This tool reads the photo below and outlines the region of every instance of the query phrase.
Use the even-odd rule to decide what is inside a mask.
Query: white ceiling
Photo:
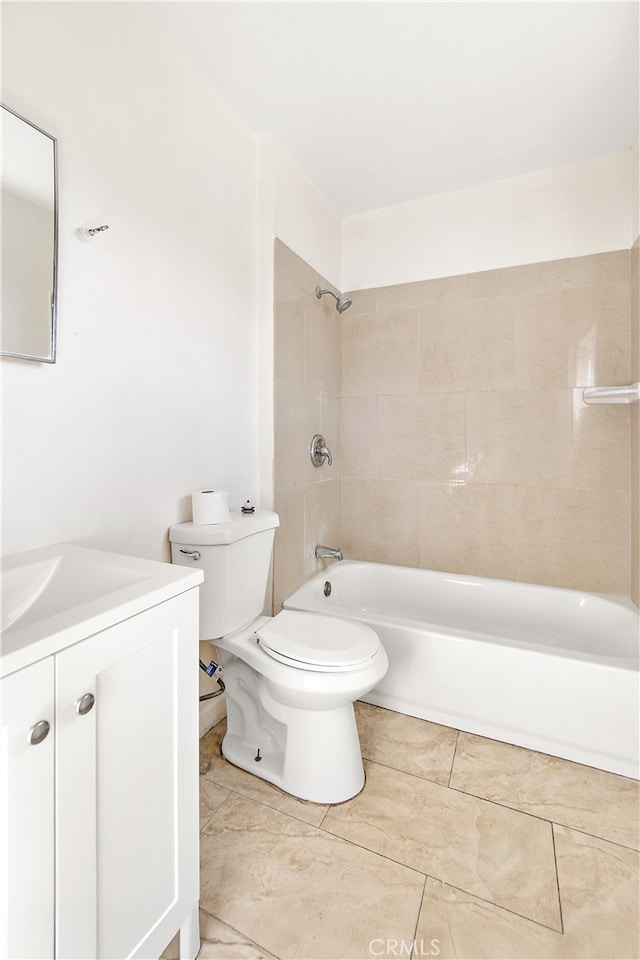
[[[276,135],[336,209],[345,215],[623,150],[632,146],[638,131],[638,2],[624,2],[206,2],[154,2],[146,5],[252,129]]]

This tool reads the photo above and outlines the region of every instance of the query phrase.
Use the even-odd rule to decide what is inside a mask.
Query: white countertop
[[[65,544],[56,544],[21,553],[2,557],[3,628],[0,637],[0,678],[7,675],[199,585],[205,577],[201,569],[136,558]]]

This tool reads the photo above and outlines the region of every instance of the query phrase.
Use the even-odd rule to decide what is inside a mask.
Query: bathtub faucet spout
[[[316,545],[315,550],[315,555],[316,559],[334,559],[338,561],[343,560],[343,554],[341,548],[334,549],[323,545]]]

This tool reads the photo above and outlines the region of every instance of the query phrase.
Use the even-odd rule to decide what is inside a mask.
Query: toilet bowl
[[[352,798],[364,785],[364,769],[352,702],[377,685],[386,673],[389,661],[376,633],[366,625],[323,615],[284,611],[271,618],[262,614],[277,515],[266,510],[249,517],[234,513],[230,522],[212,525],[178,524],[169,529],[173,562],[203,567],[206,579],[200,589],[200,638],[215,643],[220,652],[227,698],[227,731],[222,744],[223,755],[232,763],[272,783],[296,797],[320,803],[337,803]]]

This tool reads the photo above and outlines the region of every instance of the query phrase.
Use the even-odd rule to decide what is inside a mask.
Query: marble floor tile
[[[226,717],[225,717],[207,732],[199,741],[200,775],[204,775],[209,771],[212,761],[220,757],[222,740],[226,731]]]
[[[270,953],[218,919],[200,910],[200,921],[201,947],[197,960],[276,960],[274,955]]]
[[[278,960],[269,953],[218,919],[211,916],[201,909],[199,915],[201,947],[196,960]],[[160,960],[179,960],[179,934],[177,934],[162,954]]]
[[[370,942],[376,938],[412,939],[414,933],[424,886],[424,875],[334,837],[317,828],[244,797],[231,795],[206,824],[201,836],[201,902],[203,909],[281,958],[328,958],[367,958],[371,960]]]
[[[205,777],[200,777],[200,824],[202,825],[215,811],[226,798],[229,794],[229,790],[209,780]]]
[[[330,808],[323,822],[323,829],[377,853],[458,887],[552,928],[561,929],[552,833],[550,824],[528,815],[371,762],[365,762],[367,781],[361,794],[344,804]]]
[[[429,877],[426,882],[425,891],[416,933],[416,958],[432,955],[436,949],[440,960],[536,960],[551,960],[559,955],[562,934],[441,881]]]
[[[361,702],[356,702],[355,710],[363,758],[445,785],[448,784],[457,738],[457,730]]]
[[[504,743],[461,732],[458,739],[450,785],[454,788],[614,842],[638,849],[640,834],[640,784],[635,780]]]
[[[229,763],[220,753],[222,740],[226,731],[226,718],[210,731],[200,742],[201,770],[204,766],[206,770],[202,776],[219,787],[249,797],[300,820],[319,826],[323,819],[328,806],[301,800],[288,794],[266,781]]]
[[[556,932],[463,891],[431,878],[427,879],[416,935],[417,944],[423,946],[423,954],[436,941],[441,960],[456,958],[472,960],[636,960],[640,955],[638,865],[638,856],[634,851],[563,827],[555,827],[564,932]]]
[[[554,826],[555,842],[565,935],[574,952],[562,955],[586,958],[636,958],[640,956],[640,858],[638,853],[625,847],[561,826]]]

